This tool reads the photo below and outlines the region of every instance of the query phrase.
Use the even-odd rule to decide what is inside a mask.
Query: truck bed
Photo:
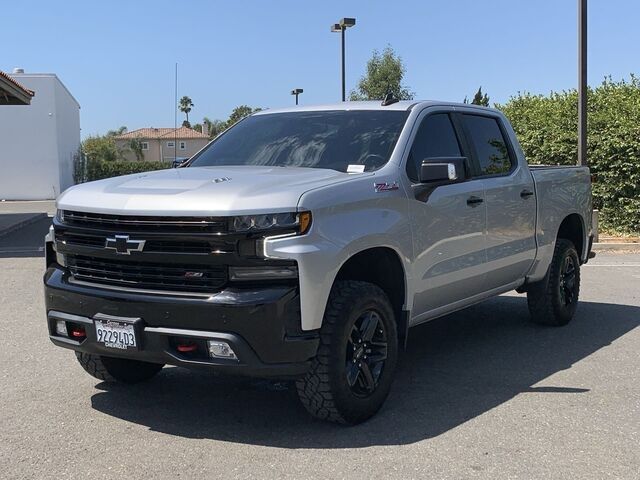
[[[532,277],[538,277],[546,273],[550,259],[552,258],[556,235],[562,221],[570,214],[578,214],[584,221],[584,246],[588,245],[589,237],[592,232],[592,202],[590,184],[590,171],[588,167],[576,166],[557,166],[535,165],[529,167],[534,180],[537,200],[536,225],[536,239],[538,246],[537,260]],[[581,261],[586,262],[587,248],[583,248]]]

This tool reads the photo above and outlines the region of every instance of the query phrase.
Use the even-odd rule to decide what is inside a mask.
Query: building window
[[[185,141],[181,141],[180,140],[179,145],[180,150],[185,150],[186,148],[186,143]]]
[[[142,151],[149,150],[149,143],[147,142],[140,142]]]
[[[169,141],[166,144],[168,149],[169,148],[174,148],[175,146],[175,142],[173,141]]]

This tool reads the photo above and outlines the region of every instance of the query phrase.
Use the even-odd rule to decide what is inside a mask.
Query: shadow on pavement
[[[45,217],[43,218],[0,237],[0,258],[40,257],[44,257],[44,238],[47,233],[52,222],[51,218]]]
[[[545,328],[529,324],[525,297],[502,296],[412,329],[409,346],[402,359],[390,397],[378,415],[363,425],[347,428],[310,419],[297,400],[295,390],[291,385],[264,381],[222,379],[205,373],[196,373],[177,368],[166,368],[149,383],[129,387],[102,383],[97,386],[103,390],[92,397],[92,408],[112,416],[146,426],[152,430],[189,438],[207,438],[232,442],[289,448],[337,448],[408,444],[439,435],[502,404],[520,393],[529,392],[547,395],[578,394],[588,391],[590,386],[533,386],[556,372],[566,369],[635,328],[640,322],[640,307],[600,303],[582,302],[573,323],[563,328]]]

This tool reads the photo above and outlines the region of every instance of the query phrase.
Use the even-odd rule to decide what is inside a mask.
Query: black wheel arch
[[[406,345],[409,315],[406,296],[407,288],[407,278],[401,258],[397,251],[389,247],[374,247],[360,251],[348,258],[341,267],[335,279],[334,284],[339,281],[350,280],[369,282],[379,287],[385,292],[392,304],[396,321],[400,345]]]
[[[582,216],[577,213],[572,213],[564,218],[559,227],[556,237],[556,241],[559,239],[565,239],[571,241],[574,245],[581,263],[584,263],[584,254],[586,246],[585,243],[586,236],[585,229],[585,222]]]

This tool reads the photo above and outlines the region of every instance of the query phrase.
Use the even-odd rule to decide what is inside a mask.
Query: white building
[[[29,105],[3,105],[0,109],[0,200],[31,200],[54,199],[63,191],[73,184],[73,160],[80,147],[80,131],[79,104],[55,74],[29,74],[17,69],[9,76],[30,90],[36,92]]]

